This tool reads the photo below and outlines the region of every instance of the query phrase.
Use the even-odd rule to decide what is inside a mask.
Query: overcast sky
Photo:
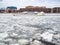
[[[30,5],[36,6],[40,6],[53,7],[60,7],[60,0],[0,0],[0,7],[13,6],[17,6],[19,8],[24,7]]]

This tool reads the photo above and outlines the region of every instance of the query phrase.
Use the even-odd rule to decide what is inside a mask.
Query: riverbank
[[[33,13],[25,13],[27,14],[21,13],[0,13],[0,15],[17,15],[15,16],[22,15],[38,15],[36,14],[32,12]],[[51,16],[60,16],[60,13],[44,13],[44,15]],[[41,16],[42,16],[42,15],[41,14]]]

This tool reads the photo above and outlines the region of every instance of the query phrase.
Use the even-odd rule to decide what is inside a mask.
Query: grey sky
[[[60,0],[0,0],[0,7],[13,6],[17,6],[19,8],[24,7],[28,5],[38,6],[42,6],[51,7],[60,7]]]

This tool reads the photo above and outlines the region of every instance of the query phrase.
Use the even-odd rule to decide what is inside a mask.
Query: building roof
[[[17,7],[11,6],[9,7],[6,8],[8,9],[17,9]]]

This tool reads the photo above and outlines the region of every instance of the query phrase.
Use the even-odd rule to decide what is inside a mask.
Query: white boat
[[[21,13],[26,14],[29,12],[25,11]]]
[[[42,16],[46,14],[42,11],[43,12],[41,12],[36,15],[41,15]]]
[[[34,12],[34,14],[38,14],[38,12]]]

